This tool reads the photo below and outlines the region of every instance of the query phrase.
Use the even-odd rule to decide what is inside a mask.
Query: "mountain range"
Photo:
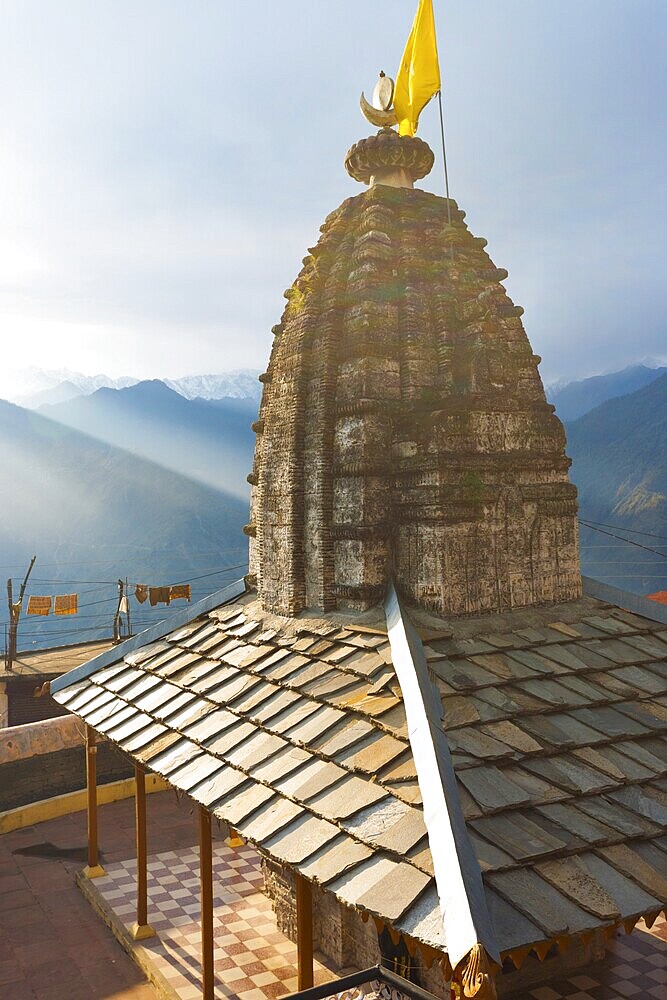
[[[597,530],[583,527],[581,533],[583,571],[589,575],[607,580],[612,584],[641,594],[667,589],[667,373],[663,372],[642,388],[618,398],[609,399],[574,421],[566,423],[568,453],[573,459],[571,477],[578,487],[581,519],[597,523]],[[633,545],[620,540],[618,536],[632,540]]]
[[[99,636],[101,624],[109,634],[117,590],[114,582],[119,578],[160,586],[200,577],[193,585],[193,600],[244,574],[248,543],[241,530],[248,517],[248,502],[222,489],[215,489],[31,411],[0,401],[0,465],[7,473],[0,478],[0,547],[2,571],[16,580],[22,576],[32,555],[38,556],[27,594],[80,593],[80,613],[74,618],[22,619],[20,648],[71,641]],[[167,609],[145,605],[132,608],[138,627],[164,617]],[[0,625],[7,621],[6,609],[0,616]],[[219,571],[233,566],[238,568],[226,574]]]
[[[32,409],[47,405],[59,404],[81,396],[89,395],[102,388],[121,389],[135,385],[142,380],[128,376],[113,378],[103,374],[91,376],[67,369],[47,370],[33,366],[7,375],[0,382],[0,397]],[[547,396],[554,405],[562,420],[569,421],[576,419],[608,399],[620,397],[648,384],[667,370],[660,362],[650,359],[642,363],[631,365],[620,371],[572,381],[561,381],[546,386]],[[240,369],[221,373],[186,376],[175,379],[163,378],[162,382],[175,392],[187,399],[215,400],[228,398],[260,400],[261,388],[256,369]]]
[[[101,388],[89,395],[80,396],[65,402],[41,407],[39,411],[44,416],[158,464],[193,480],[244,498],[250,495],[246,478],[251,469],[254,440],[251,424],[257,417],[258,402],[250,397],[227,397],[215,400],[187,399],[161,381],[152,379],[123,389]]]
[[[0,397],[25,407],[32,408],[65,402],[77,397],[91,394],[102,388],[121,389],[137,384],[141,380],[130,376],[114,378],[101,374],[91,376],[67,369],[48,370],[32,366],[28,368],[6,374],[0,381]],[[176,392],[188,399],[248,398],[260,402],[261,386],[257,378],[259,372],[254,369],[239,369],[221,373],[187,376],[176,379],[163,379],[164,383]]]
[[[55,643],[92,637],[84,630],[111,626],[118,577],[160,585],[198,577],[192,599],[219,588],[229,576],[208,573],[245,564],[248,548],[240,527],[246,522],[254,437],[250,426],[257,413],[257,397],[187,398],[163,381],[153,380],[113,388],[105,387],[33,411],[0,400],[0,460],[6,475],[0,478],[0,502],[4,514],[0,528],[0,566],[17,580],[34,552],[39,557],[29,593],[82,591],[82,603],[93,605],[71,621],[30,619],[23,627],[24,643]],[[576,419],[566,420],[572,479],[579,489],[582,569],[587,574],[640,594],[667,588],[667,500],[667,371],[640,367],[578,383],[560,408],[567,413],[592,380],[596,394],[611,396]],[[138,627],[165,615],[165,608],[135,607]],[[634,382],[644,383],[632,392],[613,396]],[[83,598],[92,587],[95,597]]]
[[[607,400],[620,397],[641,388],[667,372],[667,367],[642,364],[636,364],[617,372],[593,376],[580,380],[546,386],[548,400],[555,405],[558,416],[564,421],[574,421]]]

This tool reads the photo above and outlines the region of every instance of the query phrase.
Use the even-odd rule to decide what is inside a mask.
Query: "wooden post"
[[[155,936],[155,932],[148,922],[147,913],[147,842],[145,770],[138,762],[135,766],[135,795],[136,829],[137,871],[137,919],[132,928],[132,935],[135,940],[141,940]]]
[[[297,950],[298,982],[297,987],[299,991],[311,988],[314,982],[313,971],[313,932],[312,909],[312,894],[310,882],[299,874],[295,872],[296,896],[297,935]]]
[[[205,808],[199,807],[200,868],[201,902],[201,941],[202,963],[202,994],[203,1000],[214,1000],[214,961],[212,860],[211,815]]]
[[[86,749],[87,803],[88,849],[88,864],[83,870],[83,874],[90,879],[101,877],[106,874],[99,862],[98,837],[97,806],[96,756],[97,752],[95,729],[86,725],[85,745]]]
[[[7,648],[6,669],[11,672],[17,656],[18,636],[18,629],[19,621],[22,609],[22,605],[28,580],[37,557],[33,555],[20,589],[18,601],[15,603],[13,599],[13,586],[11,577],[7,580],[7,585],[9,620],[9,632]]]

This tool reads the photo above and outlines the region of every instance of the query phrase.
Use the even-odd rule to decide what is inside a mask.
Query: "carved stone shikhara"
[[[564,430],[546,400],[534,355],[516,307],[499,282],[507,273],[496,267],[484,249],[486,241],[471,235],[456,204],[442,198],[423,191],[379,184],[348,200],[328,217],[293,286],[275,337],[258,419],[250,519],[251,573],[255,574],[264,607],[289,616],[307,607],[365,609],[380,599],[390,575],[406,599],[440,615],[460,615],[570,600],[580,595],[576,489],[569,483]],[[380,164],[393,164],[405,139],[393,133],[368,139]],[[417,162],[424,143],[411,138]]]

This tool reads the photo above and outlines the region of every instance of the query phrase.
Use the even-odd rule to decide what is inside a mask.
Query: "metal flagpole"
[[[445,185],[447,202],[448,224],[452,225],[448,172],[445,139],[444,122],[441,91],[439,89],[438,94],[438,99],[440,122],[441,139],[443,158]]]

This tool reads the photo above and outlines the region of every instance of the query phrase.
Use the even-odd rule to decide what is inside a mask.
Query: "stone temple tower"
[[[513,304],[501,283],[508,272],[495,266],[485,250],[486,239],[472,236],[456,203],[412,187],[431,170],[434,156],[425,142],[386,129],[353,145],[344,161],[349,174],[369,187],[331,213],[290,290],[265,375],[251,482],[251,568],[264,608],[288,616],[305,609],[365,609],[379,602],[391,577],[405,600],[443,617],[572,600],[580,595],[576,489],[569,483],[564,430],[545,397],[537,363],[521,321],[522,308]]]

